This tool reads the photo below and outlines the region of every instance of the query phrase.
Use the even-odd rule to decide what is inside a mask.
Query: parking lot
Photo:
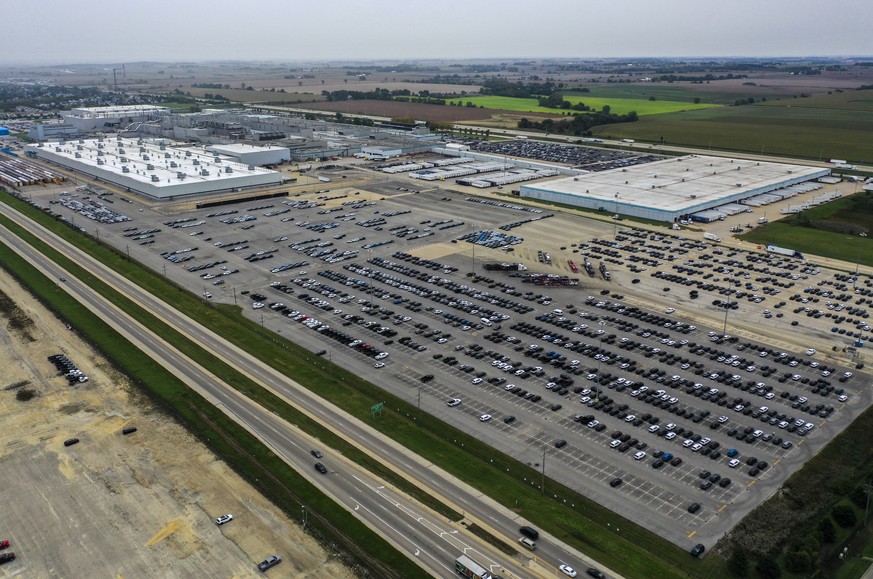
[[[237,204],[167,216],[139,204],[113,201],[132,220],[100,224],[76,215],[75,222],[171,279],[209,300],[238,304],[249,317],[414,403],[427,412],[472,433],[520,461],[545,470],[548,476],[683,546],[719,538],[870,404],[866,373],[843,347],[866,340],[873,287],[869,278],[857,279],[794,259],[708,244],[701,241],[562,214],[531,212],[529,207],[466,196],[439,187],[417,190],[408,179],[377,177],[365,188],[291,192],[288,198]],[[72,219],[71,208],[53,203],[52,209]],[[496,262],[508,264],[504,270],[485,269]]]

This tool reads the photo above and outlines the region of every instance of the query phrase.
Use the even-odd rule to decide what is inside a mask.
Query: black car
[[[555,447],[559,449],[562,448],[567,445],[567,441],[563,439],[559,439],[554,443]]]
[[[314,464],[314,466],[316,470],[322,474],[326,474],[327,473],[327,469],[322,463],[318,462]]]
[[[258,564],[258,569],[263,572],[276,565],[280,563],[282,559],[277,555],[270,555],[265,560]]]
[[[606,579],[606,575],[602,572],[599,570],[595,568],[588,568],[586,571],[587,575],[588,575],[597,579]]]
[[[64,441],[64,446],[67,447],[74,445],[80,442],[81,441],[77,438],[72,438]]]
[[[124,435],[128,435],[137,432],[137,427],[125,427],[122,431],[123,436]]]
[[[697,544],[690,550],[690,554],[695,557],[697,557],[704,553],[706,547],[702,544]]]
[[[513,423],[516,419],[516,417],[512,415],[510,415],[505,417],[504,417],[503,421],[507,424],[509,424]]]
[[[9,553],[4,553],[0,554],[0,564],[2,564],[10,562],[14,560],[16,556],[14,552],[7,552]]]
[[[534,541],[538,539],[539,535],[538,531],[531,527],[527,526],[522,526],[519,530],[520,534]]]
[[[619,477],[617,477],[612,479],[609,483],[611,487],[615,488],[619,486],[623,483],[623,480]]]
[[[700,508],[700,504],[698,503],[692,503],[687,509],[689,513],[696,513]]]

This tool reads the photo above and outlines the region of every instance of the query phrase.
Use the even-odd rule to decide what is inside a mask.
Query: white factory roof
[[[63,116],[90,117],[98,117],[96,118],[123,116],[136,114],[166,112],[169,111],[169,107],[154,105],[120,105],[116,106],[94,107],[85,107],[73,108]]]
[[[814,178],[828,171],[822,168],[749,160],[691,155],[617,169],[592,173],[526,186],[529,189],[603,201],[608,210],[611,202],[626,205],[640,205],[657,210],[672,212],[717,202],[746,191],[773,188],[783,182],[800,178]]]
[[[210,145],[209,150],[233,156],[249,153],[273,151],[286,151],[288,147],[268,146],[261,146],[239,143],[229,143],[231,144]]]
[[[50,159],[88,174],[94,174],[108,181],[158,197],[208,192],[233,188],[282,183],[281,174],[271,170],[239,163],[200,148],[183,145],[167,139],[154,139],[118,138],[114,135],[99,139],[74,139],[44,143],[41,147],[28,145],[28,149],[36,152],[38,156]]]

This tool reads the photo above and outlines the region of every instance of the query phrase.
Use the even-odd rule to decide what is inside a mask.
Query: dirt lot
[[[0,539],[9,539],[18,559],[0,568],[0,577],[259,577],[256,564],[269,554],[280,554],[284,561],[268,573],[274,577],[350,577],[354,575],[179,426],[128,385],[110,366],[0,271],[0,290],[10,299],[0,299],[0,362],[0,486],[4,491],[4,506],[0,511]],[[45,357],[64,352],[91,380],[72,389]],[[214,517],[231,512],[236,519],[221,527],[215,526]],[[18,401],[16,394],[26,388],[38,393],[29,401]],[[82,442],[65,449],[62,441],[74,436]],[[138,432],[122,437],[121,428],[136,425]]]

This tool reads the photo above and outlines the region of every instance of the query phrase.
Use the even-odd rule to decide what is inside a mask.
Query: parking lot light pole
[[[541,465],[542,467],[541,492],[541,495],[544,495],[545,475],[546,448],[544,445],[543,450],[543,456]]]
[[[725,315],[722,336],[726,335],[726,332],[728,315],[730,304],[726,302],[724,307],[725,311]]]

